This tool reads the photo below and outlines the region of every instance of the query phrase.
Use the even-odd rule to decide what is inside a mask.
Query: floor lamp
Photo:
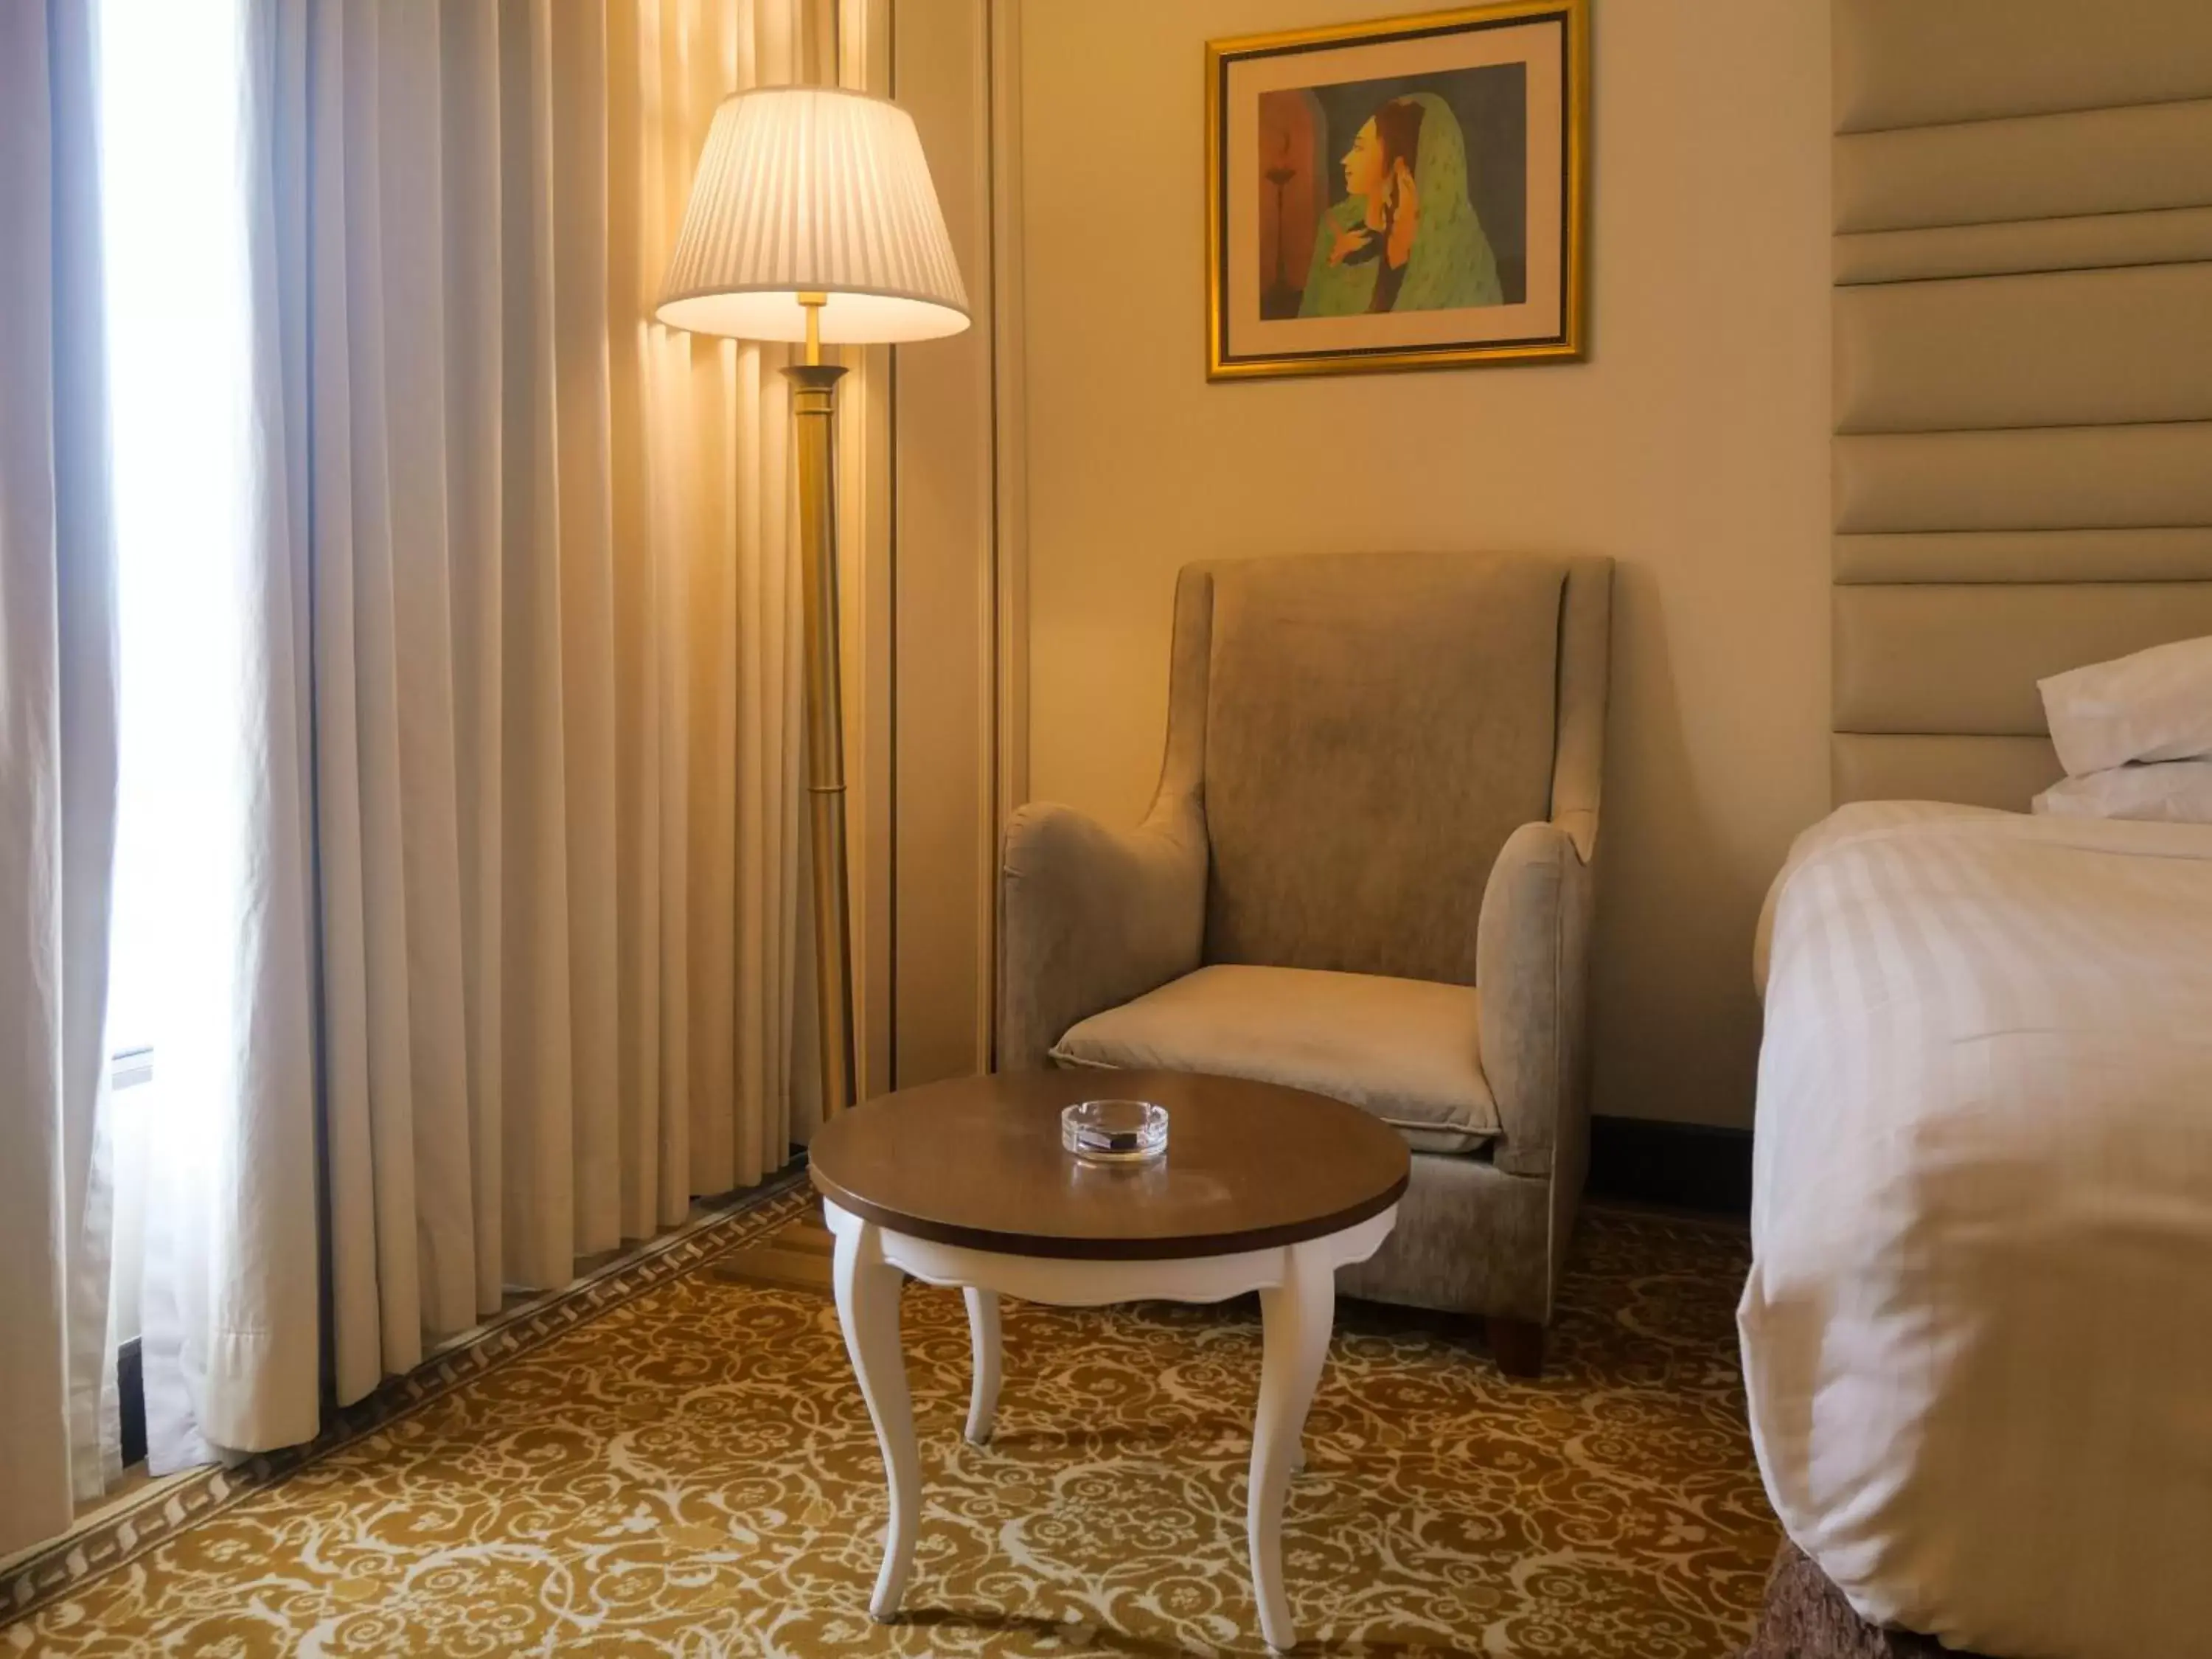
[[[963,285],[913,119],[893,102],[842,89],[781,85],[735,94],[715,111],[656,312],[660,321],[683,330],[762,342],[804,343],[804,362],[782,369],[791,381],[798,466],[805,669],[805,722],[823,1110],[825,1117],[853,1103],[854,1079],[836,511],[836,392],[845,368],[822,361],[822,346],[908,343],[954,334],[970,325]]]

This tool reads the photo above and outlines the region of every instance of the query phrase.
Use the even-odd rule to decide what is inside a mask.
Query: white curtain
[[[298,556],[313,505],[299,487],[295,461],[305,433],[289,419],[301,369],[296,315],[281,306],[260,256],[273,231],[267,207],[225,187],[245,172],[255,131],[240,99],[258,46],[247,0],[158,7],[107,2],[108,248],[134,275],[111,284],[122,586],[126,924],[118,936],[154,1051],[153,1079],[133,1117],[145,1137],[142,1352],[150,1463],[157,1474],[228,1449],[258,1449],[312,1437],[320,1420],[313,815],[307,608],[313,577]],[[155,458],[181,447],[195,464],[182,476]]]
[[[112,1469],[112,1346],[107,1330],[106,1162],[100,1136],[106,943],[116,777],[114,614],[107,492],[91,18],[74,0],[0,0],[0,1556],[68,1525],[74,1499],[97,1496]]]
[[[504,1289],[566,1283],[577,1260],[682,1220],[690,1197],[757,1182],[811,1126],[811,1072],[793,1039],[800,908],[799,661],[787,409],[780,350],[696,339],[653,325],[649,311],[714,102],[753,82],[812,78],[831,45],[805,0],[420,0],[374,5],[253,0],[247,93],[258,318],[272,387],[270,520],[295,579],[290,625],[305,662],[319,926],[321,1185],[336,1397],[349,1402],[499,1304]],[[254,1449],[299,1438],[316,1402],[313,1315],[278,1332],[257,1376],[181,1377],[198,1421],[154,1422],[157,1465],[213,1446]],[[313,1260],[315,1218],[277,1206],[255,1249]],[[247,1116],[237,1133],[287,1139],[310,1119],[304,1095],[284,1125]],[[236,1274],[186,1326],[225,1324],[222,1300],[274,1259]]]

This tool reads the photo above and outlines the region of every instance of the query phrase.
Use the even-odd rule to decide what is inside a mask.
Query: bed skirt
[[[1861,1618],[1822,1571],[1792,1543],[1785,1540],[1769,1577],[1759,1626],[1742,1659],[1984,1659],[1979,1656],[1945,1648],[1930,1637],[1883,1628]]]

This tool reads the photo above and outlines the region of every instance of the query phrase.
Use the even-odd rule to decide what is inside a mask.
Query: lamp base
[[[705,1270],[707,1277],[720,1283],[802,1289],[828,1295],[833,1291],[832,1264],[835,1240],[822,1224],[818,1208],[806,1218],[788,1224],[759,1243],[732,1249],[711,1262]]]

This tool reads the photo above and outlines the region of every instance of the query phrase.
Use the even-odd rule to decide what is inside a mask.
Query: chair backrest
[[[1177,751],[1196,763],[1210,853],[1204,960],[1320,968],[1473,984],[1478,911],[1489,872],[1504,842],[1518,825],[1551,816],[1558,741],[1562,629],[1571,561],[1520,556],[1373,554],[1256,559],[1190,567],[1178,592],[1177,638],[1184,653],[1203,642],[1203,662],[1177,674],[1170,714],[1170,767]]]

